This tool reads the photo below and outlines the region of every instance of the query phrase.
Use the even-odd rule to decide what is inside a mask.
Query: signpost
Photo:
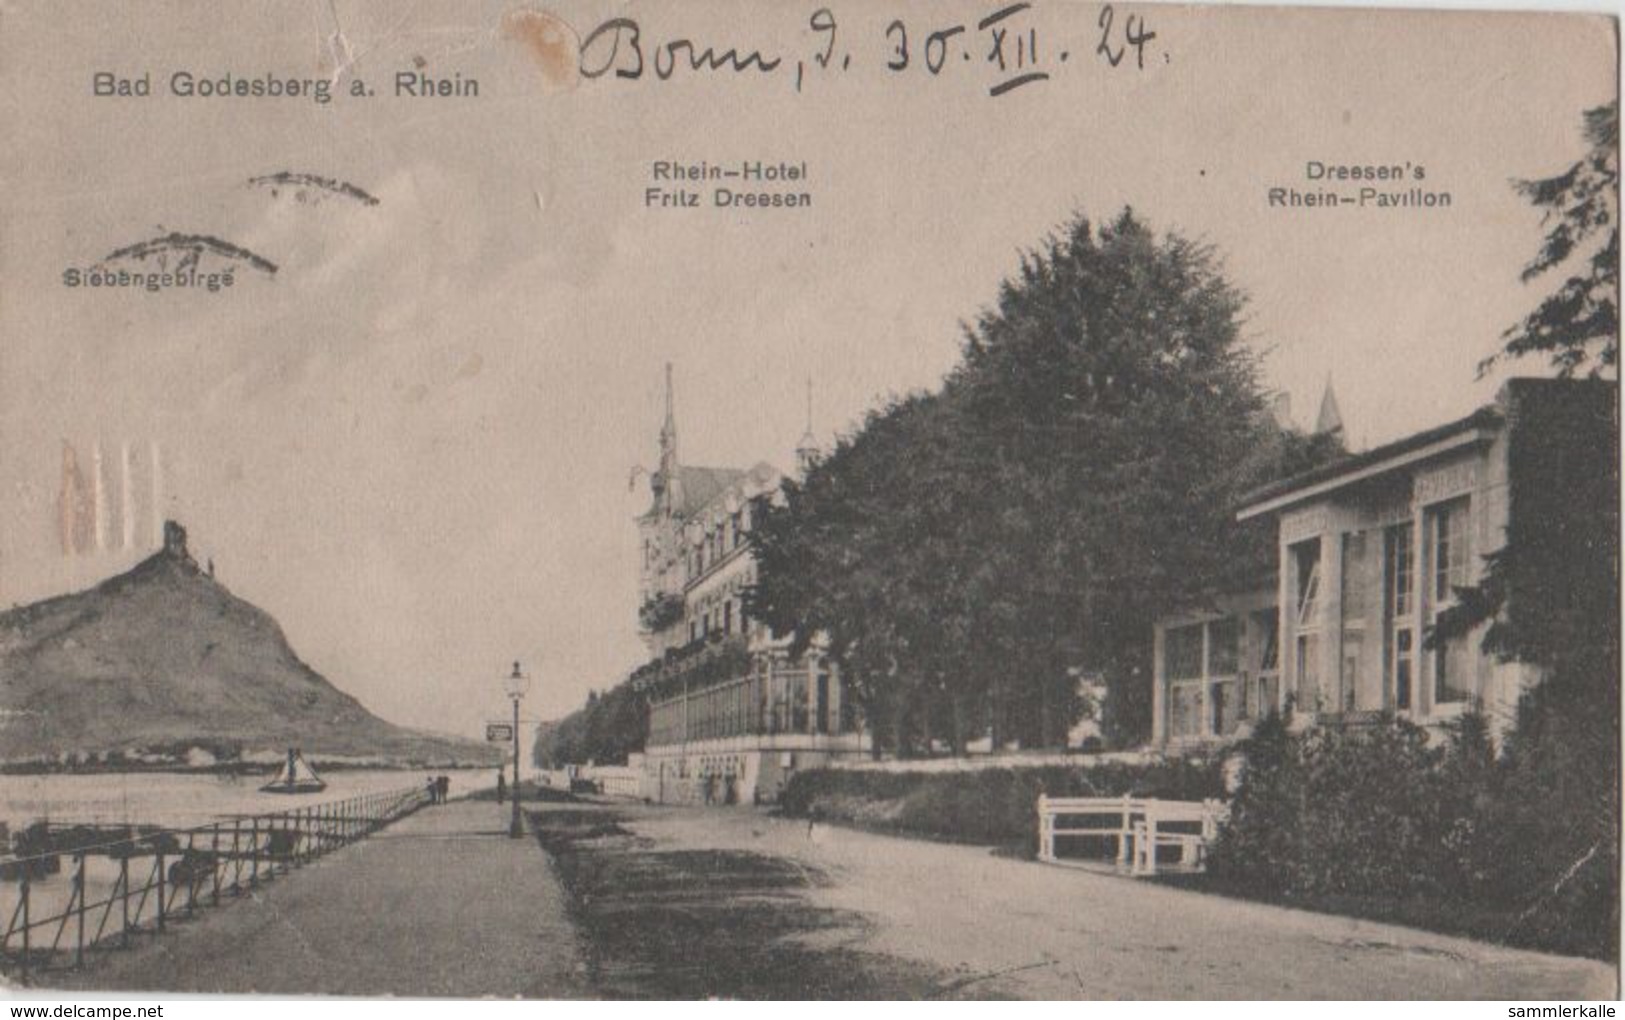
[[[514,727],[507,723],[488,723],[486,729],[486,741],[494,743],[508,743],[514,739]]]

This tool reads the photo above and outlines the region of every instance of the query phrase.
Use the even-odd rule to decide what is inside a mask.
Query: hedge
[[[1022,847],[1031,852],[1036,846],[1036,801],[1041,792],[1054,796],[1137,796],[1192,800],[1223,796],[1222,770],[1219,762],[1189,759],[1146,764],[1106,763],[1086,766],[1010,767],[940,773],[905,773],[862,770],[819,769],[796,773],[779,796],[780,811],[791,816],[844,822],[864,827],[962,842]]]

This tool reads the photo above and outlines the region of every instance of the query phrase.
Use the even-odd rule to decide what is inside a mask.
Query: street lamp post
[[[520,750],[519,707],[520,701],[528,691],[530,678],[521,671],[519,662],[515,661],[510,675],[504,679],[504,689],[513,706],[513,740],[514,746],[512,802],[512,815],[509,834],[511,838],[522,838],[523,834],[519,803],[520,773]]]

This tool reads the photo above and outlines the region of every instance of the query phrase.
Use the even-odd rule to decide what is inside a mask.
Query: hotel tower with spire
[[[756,580],[751,538],[753,506],[777,492],[782,474],[764,461],[745,469],[684,464],[679,457],[672,368],[666,365],[664,420],[659,435],[659,466],[649,474],[650,505],[637,521],[640,544],[640,629],[652,658],[629,679],[649,699],[649,731],[642,761],[642,795],[653,801],[725,804],[772,801],[792,773],[838,756],[863,754],[868,744],[855,710],[844,694],[838,669],[815,648],[800,658],[790,658],[785,645],[743,612],[743,593]],[[796,453],[803,472],[818,454],[811,428],[809,383],[809,422]]]

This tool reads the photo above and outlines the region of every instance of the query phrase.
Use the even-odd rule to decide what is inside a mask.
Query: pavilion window
[[[1187,683],[1178,683],[1170,687],[1170,732],[1172,736],[1179,737],[1199,736],[1201,732],[1201,724],[1199,702],[1199,685]]]
[[[1209,651],[1208,674],[1214,678],[1234,676],[1239,670],[1240,621],[1233,617],[1212,621],[1208,626]]]
[[[1202,737],[1225,736],[1234,732],[1247,714],[1249,698],[1256,700],[1259,696],[1248,689],[1242,658],[1254,654],[1244,650],[1242,619],[1234,616],[1217,618],[1206,622],[1168,628],[1164,631],[1162,677],[1168,693],[1167,710],[1168,733],[1173,737]]]
[[[1293,660],[1300,703],[1309,711],[1318,712],[1336,705],[1327,706],[1320,663],[1320,578],[1321,541],[1317,538],[1292,545],[1290,549],[1295,578],[1295,604],[1293,608],[1297,632]]]
[[[1457,603],[1456,590],[1469,584],[1470,545],[1468,527],[1470,516],[1468,499],[1463,497],[1427,508],[1424,515],[1424,537],[1429,546],[1428,572],[1432,601],[1429,607],[1430,625],[1437,626],[1440,615]],[[1467,635],[1437,643],[1433,656],[1433,704],[1447,705],[1465,702],[1473,696],[1475,687]]]
[[[1385,532],[1384,571],[1386,671],[1393,710],[1408,713],[1414,708],[1415,647],[1415,573],[1414,528],[1410,521],[1387,527]]]
[[[1164,673],[1169,686],[1169,732],[1174,737],[1196,737],[1206,734],[1201,708],[1203,700],[1205,623],[1169,628],[1164,634]]]
[[[1169,680],[1176,681],[1201,679],[1202,673],[1202,656],[1203,626],[1195,625],[1171,628],[1166,632],[1165,645],[1165,671]]]
[[[1206,699],[1208,708],[1210,732],[1217,735],[1227,735],[1235,731],[1245,707],[1240,684],[1240,657],[1241,629],[1240,620],[1234,617],[1228,617],[1207,623]]]
[[[1366,668],[1367,620],[1374,621],[1371,577],[1375,569],[1376,546],[1364,531],[1353,531],[1342,535],[1341,652],[1340,677],[1342,708],[1349,710],[1380,710],[1383,706],[1383,694],[1380,680]]]
[[[1433,596],[1438,603],[1455,602],[1454,589],[1466,586],[1469,549],[1467,530],[1468,508],[1465,498],[1431,508],[1428,512],[1430,536],[1434,545],[1433,566],[1434,588]]]
[[[1256,665],[1255,675],[1251,679],[1252,690],[1247,695],[1249,704],[1244,706],[1244,713],[1262,718],[1277,706],[1279,675],[1279,615],[1274,609],[1255,611],[1252,615],[1252,631],[1257,636],[1255,645]]]
[[[1296,605],[1297,623],[1299,628],[1319,626],[1320,543],[1318,538],[1291,546],[1296,569],[1297,593]]]
[[[1215,681],[1208,687],[1209,724],[1213,733],[1220,736],[1228,736],[1235,731],[1241,719],[1243,706],[1241,698],[1239,681],[1231,679]]]
[[[1297,636],[1295,661],[1299,690],[1308,702],[1310,711],[1319,711],[1322,707],[1319,654],[1319,633],[1307,633]]]

